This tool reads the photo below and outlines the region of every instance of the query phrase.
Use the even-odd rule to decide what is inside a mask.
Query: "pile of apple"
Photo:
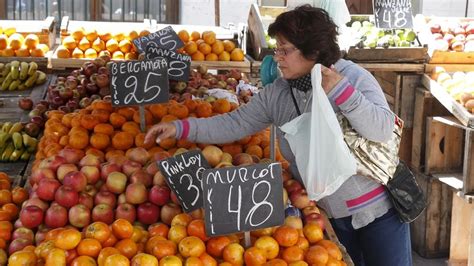
[[[349,28],[351,32],[351,36],[354,36],[356,41],[356,47],[361,48],[372,48],[381,47],[385,48],[394,47],[404,47],[417,46],[414,42],[416,38],[416,34],[413,30],[409,29],[386,30],[375,27],[374,23],[367,21],[359,22],[361,21],[354,21]]]
[[[432,19],[428,24],[430,30],[432,35],[432,41],[429,45],[435,50],[445,51],[468,52],[474,51],[474,22],[464,22],[456,21],[453,19]]]
[[[431,74],[431,78],[443,87],[454,99],[465,107],[469,112],[474,113],[474,71],[466,72],[458,71],[451,74],[447,72],[443,67],[439,67],[434,68]]]
[[[182,102],[187,99],[200,98],[211,103],[216,100],[216,98],[208,95],[208,90],[216,88],[226,90],[230,93],[236,95],[240,103],[247,103],[253,94],[250,90],[241,90],[237,94],[237,86],[240,83],[245,84],[249,84],[249,80],[244,76],[240,70],[235,69],[231,69],[225,73],[213,74],[209,72],[207,67],[203,65],[199,65],[196,69],[192,69],[190,75],[188,82],[178,81],[180,82],[171,81],[170,86],[171,92],[170,99]]]

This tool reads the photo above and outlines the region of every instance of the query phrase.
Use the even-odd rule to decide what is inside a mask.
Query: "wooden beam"
[[[216,0],[214,1],[215,9],[215,26],[220,26],[220,0]]]
[[[0,19],[5,20],[7,19],[7,9],[6,11],[7,7],[6,2],[8,0],[0,0]]]

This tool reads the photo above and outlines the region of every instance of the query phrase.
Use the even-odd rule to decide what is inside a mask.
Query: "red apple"
[[[87,185],[87,178],[84,173],[83,173],[79,171],[75,171],[75,172],[68,173],[64,178],[63,183],[65,185],[69,185],[74,188],[77,192],[80,192],[84,190]]]
[[[64,207],[69,208],[77,204],[78,203],[79,195],[77,191],[71,186],[67,185],[62,185],[62,186],[58,188],[55,194],[55,201],[60,205]]]
[[[106,186],[109,191],[116,194],[120,194],[120,193],[124,192],[127,184],[127,177],[124,173],[118,172],[113,172],[108,175],[108,176],[106,180]]]
[[[176,204],[169,202],[161,207],[161,210],[160,217],[163,223],[165,223],[168,225],[170,225],[173,218],[178,214],[182,213],[182,210],[180,206]]]
[[[22,97],[18,102],[19,107],[23,110],[30,111],[28,110],[32,110],[34,104],[31,98],[27,97]]]
[[[121,193],[117,198],[117,203],[120,204],[127,203],[126,198],[126,197],[125,193]]]
[[[55,156],[51,156],[42,160],[39,165],[39,168],[47,168],[52,170],[55,172],[56,172],[59,166],[66,163],[66,159],[64,157],[57,155],[53,155]]]
[[[144,184],[139,183],[135,183],[133,184],[129,184],[126,189],[126,199],[128,203],[135,204],[139,204],[143,203],[147,201],[148,193],[146,188]]]
[[[92,166],[84,166],[79,170],[86,176],[88,185],[89,184],[96,184],[97,182],[100,178],[100,171],[98,167]]]
[[[305,224],[314,222],[318,224],[320,228],[324,230],[325,228],[324,221],[322,215],[318,213],[312,213],[307,216],[304,217],[304,220]]]
[[[194,219],[204,219],[204,210],[203,208],[199,208],[194,210],[190,212],[189,211],[189,215]]]
[[[49,228],[53,228],[64,227],[68,222],[68,212],[66,208],[56,203],[52,203],[46,212],[44,220],[45,225],[49,227]]]
[[[160,171],[158,171],[154,174],[153,179],[153,185],[166,185],[165,177],[163,175]]]
[[[36,232],[35,235],[34,241],[36,244],[37,245],[40,243],[42,243],[46,237],[46,233],[50,231],[50,229],[46,227],[42,227],[40,226]]]
[[[37,190],[36,191],[37,196],[42,200],[49,201],[50,201],[54,200],[56,191],[61,185],[61,183],[56,179],[55,179],[44,178],[39,181]]]
[[[439,33],[441,32],[441,28],[440,24],[434,23],[430,25],[430,29],[431,33]]]
[[[44,214],[42,209],[36,206],[31,205],[26,207],[21,210],[20,215],[20,219],[23,226],[32,229],[30,228],[35,228],[41,224],[42,224],[43,220]]]
[[[76,165],[74,164],[67,163],[58,167],[56,174],[58,180],[63,181],[65,176],[70,173],[78,171],[78,169]]]
[[[82,204],[78,204],[73,206],[73,207],[69,209],[69,220],[70,224],[76,227],[81,228],[85,227],[90,224],[91,217],[90,210],[89,208]]]
[[[39,169],[35,169],[32,173],[30,179],[30,183],[32,186],[38,183],[41,179],[46,178],[51,179],[55,179],[56,177],[56,172],[50,169],[46,168],[41,168]]]
[[[35,236],[34,231],[29,228],[23,227],[19,227],[15,229],[12,234],[12,240],[19,239],[17,238],[25,239],[32,242],[33,243]]]
[[[94,222],[99,221],[103,222],[107,224],[112,224],[114,221],[114,212],[112,208],[107,204],[99,204],[94,207],[92,211],[92,219]]]
[[[170,198],[173,203],[180,206],[180,203],[178,198],[175,192],[173,191],[171,191],[170,194]]]
[[[28,206],[36,206],[43,210],[44,212],[49,206],[50,205],[37,197],[33,197],[25,201],[22,205],[22,209]]]
[[[108,162],[101,165],[101,178],[104,180],[106,180],[108,175],[113,172],[121,172],[121,166],[115,163]]]
[[[140,169],[136,171],[130,176],[130,183],[141,183],[145,185],[146,187],[150,187],[152,184],[153,180],[153,176],[149,175],[144,169]]]
[[[302,209],[310,205],[310,200],[305,190],[304,189],[300,189],[295,191],[290,194],[290,200],[292,205],[300,209]]]
[[[312,213],[320,213],[320,211],[318,207],[314,206],[308,206],[302,209],[302,211],[303,215],[306,216]]]
[[[117,206],[115,213],[115,218],[116,220],[120,218],[128,220],[129,222],[133,224],[136,220],[136,211],[135,207],[131,204],[127,203],[122,203]]]
[[[83,192],[84,192],[88,194],[93,197],[95,197],[95,196],[98,192],[97,188],[93,185],[89,184],[90,185],[87,185]]]
[[[80,192],[79,195],[78,203],[83,205],[90,209],[92,209],[94,205],[94,198],[89,194],[85,192]]]
[[[115,208],[117,201],[116,196],[112,193],[108,191],[99,191],[94,198],[94,204],[97,205],[102,204],[106,204],[112,207],[113,208]]]
[[[146,225],[149,225],[157,222],[160,217],[160,208],[156,205],[152,203],[148,202],[139,205],[137,209],[137,217],[138,221]]]
[[[159,206],[162,206],[168,202],[169,202],[170,198],[170,191],[169,187],[165,186],[160,186],[156,185],[151,188],[149,192],[148,199],[151,202]]]
[[[87,154],[80,160],[79,165],[80,167],[87,166],[95,166],[99,168],[101,164],[101,161],[99,157],[95,155],[91,154]]]
[[[84,151],[70,148],[65,148],[60,151],[59,151],[58,155],[63,156],[61,157],[65,158],[66,162],[72,164],[76,164],[85,156]]]
[[[137,147],[135,148],[130,149],[126,152],[126,156],[129,160],[140,163],[143,166],[149,161],[150,157],[150,156],[148,152],[145,148],[141,147]]]
[[[157,163],[154,161],[152,161],[148,163],[145,167],[147,173],[153,176],[154,175],[159,171],[159,169]]]
[[[134,161],[128,160],[127,160],[123,163],[122,167],[122,171],[125,175],[130,176],[136,171],[141,169],[142,167],[143,166],[139,163]]]
[[[33,242],[27,239],[23,239],[19,238],[14,240],[9,244],[8,251],[9,255],[11,255],[16,252],[24,249],[25,247],[33,244]]]
[[[287,190],[288,194],[290,194],[295,191],[303,188],[302,184],[296,180],[294,179],[289,179],[283,183],[284,188]]]

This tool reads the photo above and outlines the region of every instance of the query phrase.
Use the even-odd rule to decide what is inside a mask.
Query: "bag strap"
[[[290,86],[290,91],[294,105],[296,109],[298,116],[302,115],[301,114],[301,112],[298,106],[294,93],[292,88]]]

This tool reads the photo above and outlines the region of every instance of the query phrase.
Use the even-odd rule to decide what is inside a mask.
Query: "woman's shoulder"
[[[335,63],[336,70],[340,72],[344,76],[354,85],[359,83],[370,84],[378,86],[378,83],[371,73],[369,71],[355,63],[349,60],[340,59]]]

